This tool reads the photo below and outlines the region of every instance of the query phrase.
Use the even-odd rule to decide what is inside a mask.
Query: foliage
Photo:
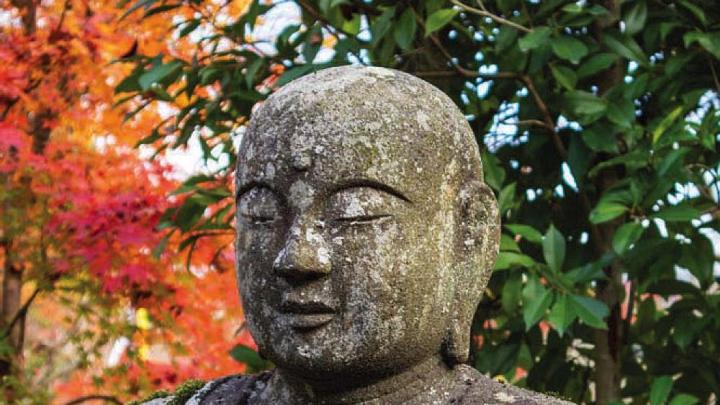
[[[609,0],[602,2],[487,0],[472,4],[459,1],[340,1],[252,2],[242,14],[228,17],[221,8],[198,0],[169,3],[143,0],[132,7],[147,15],[175,12],[167,8],[190,7],[197,11],[191,17],[174,19],[173,36],[193,38],[196,48],[189,56],[165,55],[142,50],[125,59],[134,69],[116,89],[133,107],[162,101],[174,106],[177,113],[141,140],[159,149],[181,147],[197,140],[206,158],[220,167],[213,176],[189,179],[178,191],[193,196],[166,216],[166,226],[184,235],[187,247],[218,229],[230,229],[231,219],[222,208],[211,216],[199,215],[208,207],[231,203],[227,179],[234,163],[233,138],[240,135],[253,107],[279,85],[324,67],[351,63],[394,67],[436,83],[465,112],[483,150],[486,180],[497,192],[505,226],[497,268],[477,315],[475,364],[481,371],[505,377],[535,390],[556,392],[574,401],[607,403],[623,399],[638,403],[697,403],[720,394],[718,347],[720,343],[720,297],[713,245],[717,240],[718,170],[720,7],[712,0]],[[299,15],[269,40],[257,26],[280,8]]]
[[[196,256],[190,263],[155,248],[162,244],[176,251],[180,240],[159,230],[163,212],[186,201],[186,197],[169,195],[177,186],[172,168],[158,159],[153,162],[141,159],[132,146],[162,118],[159,109],[147,108],[135,113],[122,107],[116,109],[114,87],[130,70],[112,61],[138,47],[154,52],[166,51],[165,34],[171,24],[161,19],[120,19],[125,11],[109,1],[21,1],[4,2],[0,31],[0,259],[2,278],[0,312],[0,403],[32,403],[63,402],[94,394],[124,401],[191,378],[212,378],[244,369],[226,353],[236,344],[253,344],[241,326],[242,314],[225,310],[237,304],[236,294],[223,286],[233,283],[231,251],[226,248],[232,236],[224,235],[195,245]],[[175,42],[173,49],[180,52],[183,46]]]

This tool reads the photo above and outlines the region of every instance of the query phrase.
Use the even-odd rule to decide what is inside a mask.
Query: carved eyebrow
[[[364,187],[371,188],[381,191],[394,196],[408,203],[413,204],[413,201],[396,189],[386,184],[374,180],[366,179],[355,179],[344,181],[336,186],[330,191],[334,194],[345,190]]]

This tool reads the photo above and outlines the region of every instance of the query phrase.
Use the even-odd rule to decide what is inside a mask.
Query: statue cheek
[[[342,288],[348,297],[355,295],[372,302],[383,299],[388,295],[397,293],[396,289],[406,271],[407,257],[407,250],[401,224],[393,221],[388,221],[384,223],[368,226],[362,226],[343,229],[330,238],[333,255],[332,272],[335,278],[342,284]]]

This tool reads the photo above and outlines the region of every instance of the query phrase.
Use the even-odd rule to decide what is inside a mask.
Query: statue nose
[[[273,264],[273,270],[280,276],[292,282],[299,282],[317,278],[330,273],[331,269],[330,255],[323,236],[314,227],[305,227],[293,226],[290,230],[288,237],[283,247],[278,254]]]

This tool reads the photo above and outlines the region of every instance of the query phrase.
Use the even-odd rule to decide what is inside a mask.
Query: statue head
[[[341,67],[323,70],[295,80],[269,97],[255,112],[240,145],[237,170],[237,276],[247,324],[263,355],[282,369],[310,379],[377,378],[398,373],[433,356],[441,356],[450,365],[467,361],[472,318],[487,282],[496,257],[499,232],[499,220],[494,196],[484,182],[478,147],[463,115],[447,96],[433,86],[413,76],[390,69],[367,67]]]

